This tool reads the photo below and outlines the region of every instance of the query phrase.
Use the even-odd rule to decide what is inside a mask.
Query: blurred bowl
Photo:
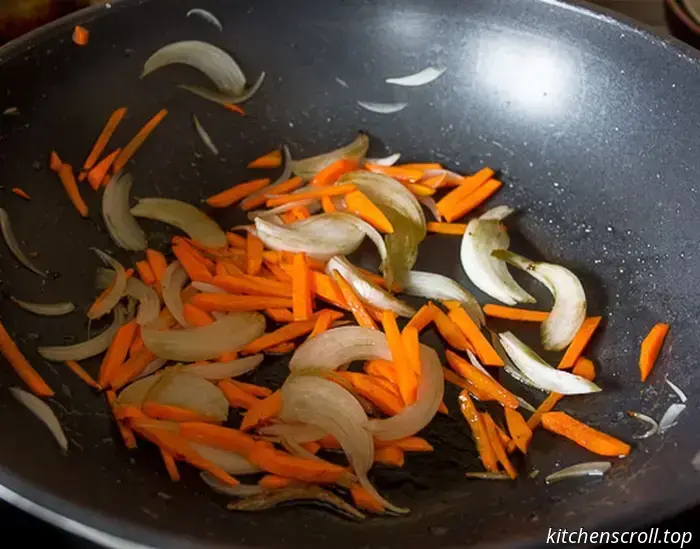
[[[672,35],[696,48],[700,49],[700,0],[665,0],[665,13],[668,26]]]

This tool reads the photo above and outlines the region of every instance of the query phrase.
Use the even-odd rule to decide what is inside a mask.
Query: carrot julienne
[[[164,256],[161,252],[151,249],[147,249],[145,253],[146,253],[146,258],[157,281],[160,282],[164,275],[167,268],[167,262]]]
[[[642,343],[639,360],[639,366],[642,381],[646,381],[654,366],[663,345],[664,340],[669,330],[669,324],[661,323],[657,323],[651,330]]]
[[[573,367],[585,348],[602,319],[602,317],[590,317],[585,319],[581,327],[569,345],[565,353],[557,367],[559,369],[567,369]]]
[[[60,167],[58,171],[58,175],[69,198],[82,217],[87,217],[88,213],[88,208],[80,194],[74,174],[72,166],[64,163]]]
[[[11,191],[16,195],[27,200],[31,200],[31,196],[19,187],[13,187]]]
[[[150,401],[143,404],[142,409],[143,413],[147,416],[156,419],[179,422],[193,422],[218,423],[217,419],[206,416],[198,412],[175,406],[159,404],[155,402]]]
[[[592,452],[605,456],[614,457],[623,457],[629,454],[631,447],[627,444],[613,437],[595,429],[577,420],[563,412],[547,412],[542,417],[542,426],[546,429],[569,439]]]
[[[386,175],[401,182],[413,183],[419,180],[423,177],[423,170],[398,166],[382,166],[377,164],[365,163],[364,168],[371,172]]]
[[[392,234],[394,229],[391,223],[383,213],[365,194],[360,191],[352,191],[344,197],[346,205],[349,211],[353,213],[379,230],[388,234]]]
[[[458,398],[461,411],[471,430],[482,462],[487,471],[498,472],[497,457],[492,445],[487,428],[482,418],[467,391],[463,389]]]
[[[513,409],[505,408],[505,413],[506,423],[512,440],[519,450],[524,454],[526,454],[532,438],[532,431],[527,422],[519,412]]]
[[[305,335],[312,331],[316,322],[314,318],[310,320],[299,321],[288,324],[272,332],[267,333],[256,339],[241,349],[241,354],[245,355],[250,354],[255,354],[266,349]]]
[[[125,446],[129,449],[133,449],[137,447],[137,442],[133,432],[123,421],[118,418],[117,403],[117,398],[116,393],[112,390],[107,390],[105,393],[108,404],[109,405],[116,422],[119,431]]]
[[[446,211],[454,207],[458,203],[466,198],[494,176],[495,172],[491,168],[485,167],[478,172],[471,176],[464,178],[463,183],[449,193],[439,201],[437,203],[437,210],[444,216]]]
[[[292,298],[265,296],[235,295],[212,293],[201,293],[191,297],[191,303],[202,310],[209,312],[226,312],[263,310],[271,308],[292,308]]]
[[[248,164],[248,168],[257,168],[270,169],[279,167],[282,163],[282,154],[280,149],[276,149],[252,161]]]
[[[266,178],[248,181],[250,182],[241,183],[210,197],[206,201],[208,205],[219,208],[228,207],[242,200],[248,196],[266,187],[271,181]]]
[[[449,363],[455,371],[471,382],[475,386],[482,391],[490,395],[505,407],[515,409],[519,404],[517,398],[494,379],[454,353],[448,350],[446,354]]]
[[[402,468],[405,462],[405,458],[403,450],[397,446],[388,446],[376,449],[374,459],[375,462],[394,467]]]
[[[428,222],[427,227],[428,232],[449,235],[455,235],[459,236],[463,235],[466,231],[467,224],[456,223]]]
[[[439,210],[449,223],[467,214],[480,205],[498,191],[502,186],[502,182],[496,179],[492,179],[481,186],[471,194],[453,206],[443,208],[443,212]]]
[[[222,106],[226,109],[232,112],[234,112],[241,115],[242,116],[246,116],[246,112],[243,108],[236,104],[230,103],[223,103]]]
[[[152,269],[150,265],[146,259],[141,261],[137,261],[135,265],[140,278],[144,284],[151,285],[157,281]]]
[[[168,451],[162,448],[160,448],[161,457],[165,466],[169,476],[172,482],[179,482],[181,477],[175,460],[172,454]]]
[[[138,325],[135,319],[120,327],[114,337],[106,353],[101,366],[98,378],[99,384],[104,387],[108,387],[116,374],[118,369],[122,366],[135,336]]]
[[[276,391],[267,398],[257,401],[253,407],[249,408],[244,416],[240,427],[241,431],[248,431],[257,426],[264,423],[278,415],[282,406],[282,395],[280,391]]]
[[[284,323],[293,322],[295,319],[292,311],[288,309],[278,308],[272,308],[268,309],[265,309],[264,312],[267,316],[276,322],[280,323]]]
[[[231,428],[207,423],[195,422],[182,422],[179,427],[179,435],[186,440],[197,442],[220,449],[236,453],[246,457],[250,454],[255,444],[255,440],[249,435],[239,430]]]
[[[165,117],[168,113],[167,109],[163,109],[144,125],[134,137],[122,150],[113,165],[113,172],[117,173],[123,169],[127,163],[150,135]]]
[[[249,232],[248,231],[246,239],[247,265],[246,272],[250,275],[256,275],[261,271],[263,258],[263,252],[264,246],[261,240],[256,236]]]
[[[405,327],[415,327],[419,333],[432,322],[435,321],[437,308],[430,302],[427,304],[422,306]]]
[[[85,383],[92,388],[101,391],[102,387],[94,380],[90,374],[83,369],[78,363],[78,361],[70,360],[65,362],[66,365]]]
[[[330,187],[318,188],[301,193],[281,195],[277,195],[273,198],[269,198],[266,203],[267,207],[274,207],[302,200],[311,199],[318,199],[324,196],[338,196],[345,195],[356,190],[355,185],[349,184],[343,185]]]
[[[293,314],[296,321],[308,320],[313,313],[311,277],[307,262],[304,254],[295,254],[293,265],[293,280],[292,284],[293,290]]]
[[[449,316],[461,330],[475,348],[475,353],[485,365],[494,366],[504,366],[503,360],[493,348],[481,331],[471,318],[462,307],[451,309]]]
[[[49,161],[49,166],[51,170],[57,173],[60,169],[62,165],[62,161],[58,155],[55,151],[51,151]]]
[[[207,312],[202,310],[190,303],[185,303],[183,306],[184,317],[187,323],[192,327],[200,327],[212,324],[214,321],[213,317]]]
[[[76,25],[73,30],[72,39],[75,44],[81,46],[86,46],[88,43],[90,34],[88,30],[83,27],[79,25]]]
[[[392,361],[394,364],[397,374],[397,379],[401,396],[405,404],[415,403],[417,387],[417,379],[409,361],[405,346],[397,325],[395,313],[391,311],[384,311],[382,317],[382,324],[392,356]]]
[[[104,151],[118,126],[127,112],[127,108],[119,108],[112,113],[109,118],[83,165],[83,169],[88,171],[93,168]]]
[[[323,196],[321,199],[321,203],[324,213],[332,213],[338,211],[331,197],[327,196]]]
[[[318,172],[312,179],[310,185],[314,187],[327,187],[333,185],[340,177],[346,173],[354,171],[359,169],[359,161],[356,159],[345,159],[341,158]]]
[[[454,321],[451,316],[447,315],[438,307],[431,303],[430,306],[434,309],[433,314],[434,316],[433,321],[437,329],[440,334],[450,346],[458,350],[463,351],[468,349],[472,350],[473,348],[471,344],[459,326]]]
[[[486,412],[481,414],[488,436],[497,459],[501,464],[511,480],[515,479],[517,477],[517,473],[509,459],[505,448],[497,430],[497,427],[491,415]]]
[[[342,275],[337,271],[333,271],[333,277],[342,294],[344,300],[360,326],[372,329],[377,329],[376,324],[365,305],[360,299],[352,287]]]
[[[537,311],[491,304],[483,305],[484,314],[491,317],[511,320],[531,322],[542,322],[548,318],[549,313],[544,311]]]

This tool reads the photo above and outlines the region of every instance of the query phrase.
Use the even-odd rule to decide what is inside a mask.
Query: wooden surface
[[[588,0],[594,3],[612,10],[620,12],[649,26],[653,27],[656,32],[664,34],[668,32],[665,22],[663,0]]]

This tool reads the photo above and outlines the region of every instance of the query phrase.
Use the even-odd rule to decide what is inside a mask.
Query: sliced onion
[[[532,380],[517,369],[503,347],[498,336],[495,332],[491,332],[491,342],[494,349],[504,362],[504,371],[518,382],[535,389],[541,390]]]
[[[265,318],[260,313],[242,312],[229,314],[209,325],[201,327],[178,330],[159,330],[151,328],[142,328],[142,336],[146,347],[157,356],[171,360],[189,362],[211,359],[227,352],[235,352],[261,335],[265,328]]]
[[[218,224],[200,210],[192,205],[178,200],[157,198],[140,199],[138,204],[130,210],[133,216],[157,220],[177,227],[187,234],[194,240],[205,247],[214,249],[226,247],[228,243],[225,233],[221,229]]]
[[[151,387],[145,398],[144,402],[153,402],[164,405],[173,406],[193,411],[221,422],[225,421],[228,416],[229,404],[221,389],[214,384],[200,377],[184,372],[180,371],[172,375],[166,374],[160,377],[160,382]]]
[[[261,364],[264,358],[264,354],[258,354],[247,357],[227,362],[218,362],[205,365],[188,367],[187,371],[189,374],[198,376],[208,380],[215,381],[237,377],[254,370]]]
[[[121,174],[111,179],[103,194],[102,211],[105,224],[114,242],[123,249],[131,251],[141,251],[147,248],[147,240],[145,234],[130,211],[129,200],[133,180],[130,174]]]
[[[468,356],[470,363],[477,368],[483,373],[493,379],[495,379],[491,374],[480,362],[475,354],[471,350],[467,349],[466,352]],[[518,395],[514,395],[518,402],[521,407],[533,413],[536,411],[536,408],[527,401]]]
[[[262,71],[252,86],[245,90],[240,94],[232,94],[227,92],[215,91],[199,86],[193,85],[181,84],[178,87],[205,99],[222,105],[239,104],[246,102],[255,95],[262,85],[266,77],[266,73]]]
[[[232,452],[194,442],[190,442],[190,446],[198,452],[200,456],[214,464],[226,472],[232,475],[238,475],[255,474],[261,472],[260,468],[256,466],[244,457]]]
[[[143,377],[131,383],[119,393],[117,401],[117,406],[128,406],[128,405],[140,407],[142,406],[148,394],[163,377],[162,373],[158,373]]]
[[[430,169],[424,171],[422,179],[418,181],[420,182],[437,176],[445,175],[447,182],[453,185],[458,185],[462,183],[464,179],[462,175],[452,171],[444,169]]]
[[[556,392],[564,395],[583,394],[598,392],[602,390],[596,384],[580,376],[561,370],[552,367],[548,364],[510,332],[506,332],[499,335],[502,344],[515,366],[539,388],[543,390]]]
[[[193,115],[193,120],[195,128],[199,136],[205,145],[214,155],[218,155],[219,153],[218,149],[208,133],[202,125],[196,115]]]
[[[610,462],[602,461],[594,462],[580,463],[560,470],[547,476],[544,481],[548,484],[552,484],[566,479],[583,477],[588,476],[593,476],[602,477],[612,466]]]
[[[509,476],[505,473],[501,472],[491,472],[477,471],[475,472],[466,472],[465,475],[466,478],[476,479],[483,480],[511,480]]]
[[[46,274],[34,265],[24,253],[21,249],[19,243],[12,230],[8,213],[2,208],[0,208],[0,231],[10,251],[19,262],[28,269],[37,274],[46,278]]]
[[[673,391],[674,391],[681,401],[681,403],[686,403],[688,399],[686,395],[676,384],[672,382],[668,379],[666,379],[666,382]]]
[[[126,294],[138,300],[139,304],[138,312],[136,318],[137,323],[141,326],[147,325],[158,319],[160,312],[160,299],[157,292],[151,287],[145,284],[138,279],[132,277],[127,281],[126,290]]]
[[[670,405],[667,409],[659,422],[659,433],[663,434],[665,432],[677,424],[677,420],[680,414],[686,409],[687,405],[683,404],[675,403]]]
[[[46,425],[64,452],[68,450],[68,440],[58,419],[55,414],[46,403],[34,395],[18,387],[11,387],[10,391],[17,401],[23,405],[42,422]]]
[[[186,64],[205,74],[216,86],[218,90],[235,95],[242,95],[246,82],[245,76],[236,62],[228,53],[209,43],[198,41],[182,41],[169,44],[156,51],[145,63],[141,77],[142,78],[156,70],[172,64]]]
[[[446,68],[427,67],[427,68],[413,74],[402,77],[386,78],[385,82],[389,84],[410,87],[418,87],[432,82],[441,76],[446,70]]]
[[[209,23],[217,27],[221,31],[223,32],[223,27],[220,21],[210,12],[204,9],[198,8],[193,8],[186,13],[186,17],[190,17],[192,15],[198,16]]]
[[[179,261],[174,260],[167,268],[161,281],[162,294],[164,303],[168,310],[179,324],[185,328],[189,327],[184,314],[184,308],[181,295],[182,290],[188,279],[187,273],[181,265]]]
[[[138,380],[142,378],[153,374],[157,372],[169,361],[160,358],[156,358],[148,364],[141,373],[133,379]]]
[[[365,161],[366,164],[372,164],[384,166],[393,166],[400,159],[401,153],[395,153],[382,158],[366,158]]]
[[[541,336],[543,347],[547,350],[561,350],[567,347],[578,332],[586,317],[586,296],[582,285],[578,278],[570,270],[557,265],[541,262],[533,262],[523,257],[508,251],[495,251],[495,256],[506,261],[530,274],[547,287],[554,297],[554,305],[548,317],[541,325]]]
[[[93,250],[103,262],[111,267],[116,273],[112,287],[108,294],[102,298],[100,302],[89,310],[87,316],[91,319],[98,319],[111,311],[119,302],[125,293],[127,281],[126,273],[122,265],[109,255],[99,249],[93,248]]]
[[[480,219],[485,220],[499,221],[503,221],[507,217],[511,215],[515,212],[515,209],[509,206],[505,205],[500,205],[502,206],[497,206],[487,211],[480,216]]]
[[[349,88],[349,86],[346,81],[338,77],[335,77],[335,81],[340,85],[345,88]]]
[[[205,483],[214,491],[221,494],[233,497],[241,498],[255,495],[263,493],[265,490],[258,485],[244,484],[240,484],[233,486],[225,484],[220,481],[208,472],[201,472],[200,476]]]
[[[72,345],[62,346],[47,346],[36,348],[40,355],[47,360],[64,362],[70,360],[80,361],[102,353],[108,348],[116,332],[123,323],[125,315],[121,307],[115,308],[114,320],[110,327],[100,334],[84,342]]]
[[[363,277],[361,273],[345,258],[341,256],[334,256],[328,262],[326,269],[329,275],[334,271],[338,271],[348,282],[363,301],[380,309],[394,311],[398,316],[410,317],[414,315],[416,311],[406,303],[396,298],[391,294]]]
[[[654,419],[647,415],[637,412],[631,411],[627,411],[628,415],[645,423],[649,425],[649,429],[641,435],[632,437],[638,440],[642,440],[650,437],[656,434],[659,430],[659,425]]]
[[[517,284],[510,273],[505,262],[492,256],[493,250],[506,250],[510,244],[510,239],[504,225],[495,220],[477,218],[470,221],[462,239],[460,254],[462,266],[469,279],[481,290],[491,297],[511,306],[520,303],[534,303],[535,299]]]
[[[21,308],[27,311],[40,316],[60,316],[68,314],[75,310],[75,305],[70,302],[63,302],[50,304],[34,303],[20,300],[10,296],[10,299]]]
[[[403,281],[403,292],[409,295],[423,297],[428,299],[445,300],[452,300],[459,301],[472,320],[479,326],[485,325],[485,318],[482,310],[478,302],[471,293],[470,293],[455,281],[448,277],[434,273],[418,271],[409,271]]]
[[[419,203],[420,203],[430,212],[434,219],[438,222],[442,222],[443,218],[442,214],[438,211],[436,202],[432,197],[428,196],[420,196],[416,197]]]
[[[388,103],[364,101],[357,101],[357,104],[361,107],[372,112],[382,114],[392,114],[401,111],[407,107],[409,103],[401,102]]]
[[[319,440],[329,433],[317,426],[300,423],[289,424],[281,423],[275,424],[261,427],[257,431],[260,435],[274,437],[294,442],[298,444],[302,444]]]
[[[336,150],[316,156],[294,161],[291,167],[293,172],[298,176],[306,180],[310,179],[320,171],[336,161],[342,159],[351,159],[362,160],[365,156],[369,147],[369,137],[363,133],[359,133],[353,142]]]

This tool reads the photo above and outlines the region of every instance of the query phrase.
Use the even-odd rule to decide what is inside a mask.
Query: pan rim
[[[242,546],[197,540],[151,528],[130,520],[107,516],[87,507],[81,506],[42,488],[35,486],[31,481],[17,476],[0,464],[0,499],[53,525],[70,533],[99,544],[120,549],[148,549],[152,547],[170,547],[178,549],[186,549],[206,547],[213,549]],[[78,23],[88,23],[106,16],[114,10],[132,9],[155,0],[114,0],[108,5],[97,5],[88,7],[67,15],[34,30],[0,47],[0,66]],[[682,55],[685,61],[700,64],[700,52],[671,36],[659,36],[651,27],[609,9],[580,0],[535,0],[541,3],[577,13],[615,27],[640,34],[652,43]],[[667,519],[700,503],[700,496],[690,490],[684,490],[680,496],[653,499],[595,525],[596,529],[603,530],[638,528]],[[543,542],[541,538],[527,537],[520,540],[520,547],[539,545]]]

